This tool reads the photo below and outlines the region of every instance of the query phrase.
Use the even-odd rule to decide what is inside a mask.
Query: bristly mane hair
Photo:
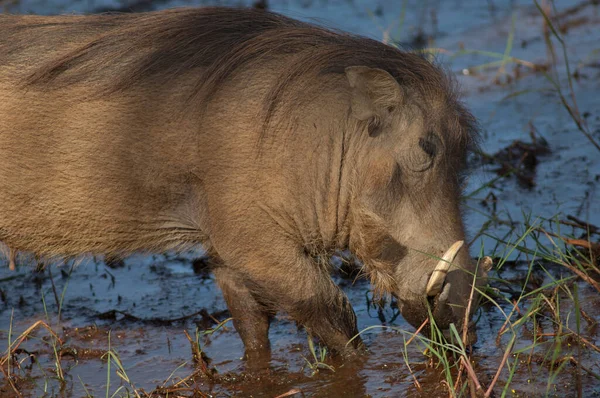
[[[91,83],[103,94],[119,92],[156,78],[167,84],[185,71],[201,67],[191,99],[206,103],[225,81],[239,70],[278,57],[294,55],[294,62],[284,69],[265,102],[266,124],[277,105],[278,100],[290,83],[302,77],[310,81],[312,76],[329,73],[342,74],[346,67],[360,65],[386,70],[403,86],[416,90],[425,96],[443,92],[455,103],[463,130],[453,144],[469,148],[474,144],[477,129],[473,118],[457,101],[453,82],[441,69],[418,54],[403,51],[374,40],[327,29],[272,13],[254,9],[210,7],[206,8],[182,8],[139,14],[105,14],[81,17],[66,16],[57,21],[46,19],[38,23],[20,25],[8,16],[0,16],[0,61],[27,45],[32,36],[49,30],[70,29],[75,32],[100,31],[91,40],[77,48],[62,54],[23,77],[23,85],[49,89]]]

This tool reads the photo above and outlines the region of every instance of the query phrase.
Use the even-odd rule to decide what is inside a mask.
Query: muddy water
[[[68,375],[67,395],[82,396],[86,390],[95,395],[104,394],[107,377],[106,361],[102,357],[110,345],[118,354],[134,386],[150,391],[167,380],[187,376],[194,371],[190,345],[183,332],[186,328],[193,336],[196,326],[205,331],[228,317],[225,305],[211,276],[205,272],[194,273],[190,259],[183,257],[169,259],[159,257],[155,259],[129,258],[122,269],[108,269],[100,262],[79,265],[69,277],[52,268],[52,279],[47,271],[32,275],[28,269],[14,274],[3,271],[2,278],[15,278],[1,286],[5,301],[0,319],[1,325],[8,325],[12,318],[13,338],[39,319],[49,320],[68,348],[67,352],[77,352],[77,360],[67,354],[61,362]],[[392,330],[377,329],[363,335],[371,352],[363,362],[350,365],[333,363],[336,371],[323,370],[314,375],[304,358],[313,359],[307,347],[307,335],[283,314],[273,322],[271,330],[273,357],[271,370],[257,374],[247,374],[244,362],[239,359],[244,350],[241,342],[229,323],[209,337],[199,339],[204,351],[210,359],[210,366],[217,369],[219,381],[213,385],[207,378],[193,384],[203,392],[263,396],[276,396],[297,387],[304,392],[335,396],[344,391],[358,395],[410,390],[413,385],[402,359],[402,335]],[[374,325],[388,325],[410,330],[408,326],[388,304],[381,310],[369,303],[371,298],[368,284],[362,281],[352,284],[352,279],[337,277],[355,307],[361,329]],[[22,346],[33,353],[41,364],[32,366],[24,351],[18,357],[23,361],[21,374],[39,385],[29,391],[41,392],[43,381],[50,380],[50,391],[59,394],[60,384],[52,381],[53,349],[42,341],[33,339]],[[52,280],[59,296],[66,291],[61,312],[62,322],[58,323],[57,316],[58,308],[53,295]],[[4,350],[9,339],[5,329],[0,335],[0,347]],[[197,312],[203,309],[207,311],[180,321],[167,321]],[[412,361],[419,356],[415,346],[408,354]],[[113,373],[111,391],[118,388],[117,376]],[[121,311],[128,315],[118,314],[113,320],[111,310]],[[40,331],[36,336],[41,338],[48,334]],[[129,315],[145,320],[128,320]],[[41,298],[45,297],[46,311]]]
[[[503,53],[509,48],[511,56],[540,65],[548,63],[548,51],[543,39],[543,21],[530,1],[366,1],[291,1],[271,2],[275,10],[306,19],[315,17],[346,30],[398,42],[418,44],[424,40],[441,51],[439,56],[462,84],[467,104],[482,123],[482,150],[502,162],[474,165],[466,190],[467,225],[474,240],[473,251],[505,257],[512,246],[497,241],[515,242],[527,222],[554,228],[542,219],[576,217],[600,226],[600,203],[596,186],[600,177],[600,154],[577,129],[545,76],[525,66],[517,67],[512,63],[479,68],[498,59],[482,54],[459,52],[463,49]],[[26,267],[13,274],[0,265],[0,351],[12,340],[38,320],[45,320],[64,341],[62,367],[66,384],[56,381],[53,349],[46,331],[40,331],[20,347],[24,349],[15,359],[20,361],[19,385],[29,396],[99,396],[111,392],[135,388],[153,391],[157,386],[174,384],[195,372],[191,347],[183,331],[208,330],[228,317],[225,304],[210,274],[202,270],[195,272],[192,263],[199,253],[176,256],[131,257],[122,268],[107,268],[103,263],[89,260],[71,271],[68,265],[38,274]],[[217,373],[213,380],[200,376],[185,383],[191,388],[213,396],[275,396],[297,389],[307,396],[447,396],[442,369],[431,366],[422,343],[415,341],[405,348],[408,337],[399,330],[412,331],[388,302],[380,312],[370,304],[369,284],[337,275],[356,311],[360,330],[374,326],[363,335],[370,352],[363,360],[351,365],[325,361],[336,370],[321,369],[316,375],[304,359],[314,362],[308,348],[306,334],[282,313],[274,322],[271,331],[273,358],[270,370],[252,374],[240,358],[244,349],[230,322],[213,334],[199,338],[203,349]],[[512,374],[505,366],[494,391],[500,396],[509,378],[508,396],[576,396],[579,387],[583,396],[600,396],[600,354],[593,349],[600,341],[594,322],[600,321],[600,296],[588,283],[568,282],[571,294],[576,283],[581,308],[586,314],[579,328],[589,344],[580,344],[567,337],[554,339],[569,327],[576,330],[575,307],[566,290],[544,289],[543,294],[553,303],[559,303],[560,323],[547,307],[538,314],[536,328],[529,322],[517,332],[518,339],[506,363],[517,370]],[[559,266],[533,261],[533,272],[527,277],[533,257],[514,251],[492,276],[492,291],[500,306],[485,305],[478,314],[479,341],[473,349],[473,366],[482,384],[489,385],[510,342],[510,333],[497,337],[521,292],[528,292],[561,278],[571,278],[573,274]],[[598,67],[600,35],[600,10],[583,2],[556,1],[558,14],[580,3],[561,20],[573,69],[578,71],[574,84],[578,105],[594,138],[600,141],[600,71]],[[536,152],[534,166],[526,170],[525,181],[514,176],[498,179],[498,170],[508,161],[516,139],[527,145],[543,142],[548,150]],[[24,2],[16,10],[43,13],[115,6],[110,2]],[[118,354],[131,384],[121,380],[112,365],[109,379],[105,354],[109,347]],[[521,301],[513,322],[535,305],[537,294]],[[557,69],[563,88],[567,82],[561,49],[557,47]],[[534,250],[536,246],[531,238],[520,244]],[[563,227],[562,233],[578,235],[581,231]],[[559,369],[552,362],[553,355],[564,361]],[[31,363],[27,353],[32,353],[38,362]],[[3,385],[0,396],[12,391]],[[63,292],[60,322],[57,314]],[[493,180],[489,187],[478,189]]]
[[[66,379],[64,386],[55,379],[54,352],[46,331],[40,330],[20,347],[26,349],[13,359],[21,361],[20,370],[13,368],[25,393],[36,397],[47,391],[50,396],[104,396],[108,379],[111,394],[121,386],[140,388],[149,392],[162,385],[171,385],[195,372],[190,344],[183,333],[185,329],[193,336],[196,328],[203,330],[214,328],[217,322],[228,319],[226,308],[211,276],[204,271],[194,273],[190,258],[134,258],[126,259],[125,268],[109,269],[100,263],[81,264],[68,276],[55,268],[36,274],[24,269],[15,274],[2,271],[1,278],[15,278],[2,284],[3,308],[1,315],[0,349],[5,350],[9,339],[5,325],[12,323],[12,340],[37,320],[47,321],[63,341],[61,365]],[[296,389],[309,396],[398,396],[444,396],[442,368],[430,367],[428,356],[423,355],[424,345],[416,340],[405,349],[404,343],[409,337],[396,329],[412,330],[388,303],[380,310],[371,304],[368,283],[336,276],[356,310],[360,329],[378,325],[363,335],[370,352],[363,360],[349,364],[326,360],[335,370],[321,370],[315,375],[305,360],[312,360],[305,333],[283,314],[274,321],[270,334],[273,347],[273,358],[270,370],[249,372],[240,357],[243,351],[241,341],[229,323],[211,335],[199,338],[202,348],[216,372],[214,380],[201,376],[188,383],[191,388],[213,396],[275,396]],[[508,341],[496,335],[506,319],[496,307],[486,306],[480,312],[479,328],[480,340],[474,348],[473,362],[483,383],[491,381]],[[542,359],[553,346],[550,342],[524,354],[520,369],[513,377],[512,388],[521,396],[531,396],[546,390],[549,369]],[[528,264],[516,263],[506,267],[502,278],[510,283],[494,284],[506,297],[518,294],[527,272]],[[569,396],[577,381],[572,368],[560,373],[551,385],[550,392]],[[582,283],[580,294],[590,317],[600,320],[600,297]],[[121,382],[113,363],[109,379],[105,353],[110,348],[118,354],[131,384]],[[584,348],[580,363],[590,368],[597,367],[600,355]],[[582,382],[586,394],[598,393],[597,380],[583,373]],[[62,323],[57,318],[58,308],[53,293],[52,280],[59,298],[65,292],[61,313]],[[522,332],[516,349],[528,348],[533,338]],[[561,354],[576,353],[576,346],[565,343]],[[542,285],[549,280],[533,280],[529,290]],[[503,311],[510,312],[511,305],[503,305]],[[414,384],[413,375],[419,381],[420,389]],[[28,355],[33,354],[37,361],[33,364]],[[592,340],[596,333],[585,334]],[[548,319],[547,331],[553,330]],[[114,317],[113,310],[122,311]],[[127,391],[119,390],[118,397]]]

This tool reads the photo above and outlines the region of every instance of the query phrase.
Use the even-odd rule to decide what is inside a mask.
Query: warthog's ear
[[[395,79],[385,70],[360,66],[352,66],[345,69],[346,76],[352,89],[351,96],[351,107],[353,116],[360,120],[369,122],[369,135],[376,136],[381,132],[382,128],[385,124],[386,119],[395,108],[401,105],[402,97],[402,89]]]

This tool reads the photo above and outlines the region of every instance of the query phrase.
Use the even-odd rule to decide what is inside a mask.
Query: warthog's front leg
[[[358,333],[355,314],[346,296],[330,277],[329,272],[317,264],[292,242],[274,237],[268,249],[247,251],[241,264],[232,264],[238,275],[232,278],[232,271],[227,268],[217,275],[234,318],[238,318],[235,325],[246,345],[247,352],[266,345],[265,338],[267,327],[266,318],[256,306],[257,299],[272,312],[282,311],[286,312],[312,335],[319,338],[330,350],[345,357],[354,356],[362,345],[359,337],[354,338]]]
[[[281,297],[284,310],[291,314],[294,319],[305,327],[310,334],[318,338],[333,352],[346,358],[355,357],[364,347],[358,333],[355,314],[347,297],[336,284],[332,281],[327,273],[323,272],[320,276],[321,279],[315,279],[303,287],[314,293],[311,297],[298,301],[294,300],[295,293],[290,289],[288,294]]]
[[[229,310],[233,318],[233,323],[245,346],[245,358],[253,365],[260,367],[265,364],[270,360],[270,346],[268,336],[269,325],[272,314],[267,309],[267,307],[259,302],[248,285],[248,281],[240,273],[228,268],[220,261],[216,261],[213,272],[221,289]]]

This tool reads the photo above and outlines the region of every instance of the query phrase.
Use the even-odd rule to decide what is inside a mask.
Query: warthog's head
[[[349,129],[356,129],[363,138],[355,159],[355,167],[358,178],[354,192],[355,202],[352,215],[353,230],[350,234],[350,247],[363,261],[375,288],[396,295],[403,317],[414,326],[419,328],[431,313],[436,324],[447,336],[452,322],[460,333],[477,305],[478,295],[477,288],[485,283],[485,274],[490,265],[489,259],[478,265],[469,255],[460,209],[461,179],[469,149],[474,143],[475,123],[472,117],[457,101],[444,74],[432,65],[414,56],[411,62],[420,62],[413,75],[362,66],[347,67],[345,72],[350,86],[351,110]],[[476,335],[471,327],[469,342],[475,342]]]

